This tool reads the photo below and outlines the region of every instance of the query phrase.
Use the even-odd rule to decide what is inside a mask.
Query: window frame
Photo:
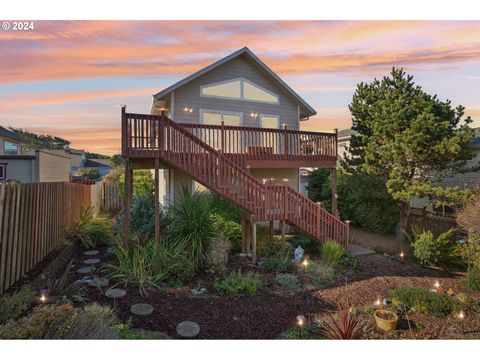
[[[20,144],[14,142],[9,140],[3,140],[3,154],[6,155],[19,155],[20,149]],[[15,145],[16,147],[16,152],[14,153],[8,152],[6,149],[7,142],[9,144]]]
[[[9,164],[5,163],[0,163],[0,168],[3,168],[3,176],[0,175],[0,181],[8,179],[7,178],[7,165]]]
[[[244,123],[243,118],[243,112],[239,112],[227,110],[209,109],[205,109],[201,108],[200,110],[199,108],[199,120],[200,124],[205,125],[203,118],[203,114],[206,113],[211,113],[231,115],[236,115],[240,116],[240,122],[239,126],[243,126]],[[230,125],[225,125],[228,126]]]
[[[276,105],[280,105],[280,96],[277,94],[249,80],[243,77],[238,77],[218,82],[201,85],[199,91],[200,97],[211,98],[224,99],[238,101],[260,103],[265,104]],[[208,95],[203,94],[202,92],[204,88],[228,83],[237,81],[240,81],[240,98],[224,96]],[[277,98],[276,102],[257,100],[249,99],[244,99],[244,82],[246,82],[252,86],[256,87],[261,90]]]

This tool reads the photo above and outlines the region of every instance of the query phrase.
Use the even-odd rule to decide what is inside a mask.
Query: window
[[[7,155],[17,155],[19,147],[18,144],[5,140],[4,141],[4,154]]]
[[[280,142],[279,133],[265,132],[264,131],[262,141],[262,146],[269,149],[274,153],[279,153],[279,144]],[[275,115],[266,115],[260,114],[260,122],[261,128],[279,129],[279,117]]]
[[[201,109],[200,112],[200,118],[202,123],[206,125],[220,125],[222,120],[224,121],[224,125],[229,126],[240,126],[242,122],[242,114],[240,113],[218,110],[205,110]],[[221,148],[221,139],[218,131],[206,130],[203,135],[203,139],[201,139],[217,150]],[[228,139],[228,144],[226,144],[227,150],[233,147],[237,144],[239,140],[239,136],[238,132],[234,132],[229,135]]]
[[[218,83],[200,86],[200,92],[201,96],[210,97],[214,97],[259,102],[275,104],[279,104],[279,96],[245,79],[241,78]]]
[[[0,180],[5,180],[6,178],[6,168],[7,164],[0,164]]]

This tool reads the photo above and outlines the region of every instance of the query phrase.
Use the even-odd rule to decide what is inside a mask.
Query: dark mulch
[[[345,270],[337,275],[337,280],[324,289],[306,290],[307,285],[312,286],[304,272],[298,271],[294,273],[305,287],[300,291],[291,294],[275,284],[275,274],[267,272],[258,266],[251,265],[249,259],[236,257],[230,262],[228,272],[233,270],[252,271],[260,273],[264,286],[257,295],[227,296],[217,293],[214,288],[214,282],[220,275],[202,271],[195,280],[188,284],[189,288],[205,287],[209,290],[207,296],[192,296],[188,290],[177,290],[175,294],[165,290],[150,290],[147,296],[141,296],[137,288],[133,286],[126,287],[127,296],[115,302],[107,298],[97,289],[89,288],[89,300],[114,306],[119,319],[124,323],[131,318],[134,328],[164,332],[175,339],[176,333],[175,328],[178,323],[188,320],[197,322],[201,328],[199,339],[277,339],[282,332],[294,326],[296,316],[302,314],[311,319],[348,306],[353,306],[359,309],[371,308],[375,299],[385,297],[390,291],[399,286],[413,286],[431,288],[438,279],[444,288],[452,288],[478,298],[480,294],[463,288],[459,274],[448,274],[436,269],[428,269],[420,267],[411,260],[402,262],[377,254],[358,257],[358,268]],[[454,315],[442,320],[426,315],[416,313],[409,316],[411,330],[405,318],[401,319],[398,331],[388,333],[375,329],[373,316],[366,314],[362,315],[372,329],[366,334],[366,338],[479,338],[480,317],[470,313],[464,322],[463,331]],[[150,303],[154,308],[153,314],[147,317],[133,316],[130,312],[131,305],[140,302]],[[75,263],[80,264],[85,257],[81,248],[74,253]],[[105,262],[115,260],[112,256],[106,257],[106,248],[99,248],[100,252],[99,257]],[[74,278],[82,277],[75,273]]]

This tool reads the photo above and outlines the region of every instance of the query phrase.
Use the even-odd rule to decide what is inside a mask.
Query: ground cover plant
[[[232,272],[226,277],[222,280],[218,279],[215,282],[214,286],[217,291],[230,295],[233,295],[242,293],[251,295],[257,293],[262,287],[262,282],[260,277],[257,273],[249,272],[242,273],[240,270]]]
[[[409,308],[413,308],[419,312],[428,314],[439,318],[443,318],[449,315],[453,309],[453,301],[445,295],[430,291],[427,289],[411,287],[399,287],[391,292],[389,296],[395,302],[404,304]]]
[[[24,312],[30,308],[34,300],[34,290],[28,286],[27,286],[11,294],[7,294],[3,295],[0,299],[0,324],[5,322],[8,320],[15,320],[19,318]]]
[[[273,256],[275,257],[270,257],[263,260],[261,264],[262,267],[266,270],[270,272],[279,272],[284,273],[293,270],[293,263],[287,258],[283,258],[279,256]]]
[[[302,286],[301,282],[298,279],[295,275],[291,274],[281,274],[277,275],[275,280],[277,285],[281,286],[283,288],[288,291],[295,291],[299,290]]]

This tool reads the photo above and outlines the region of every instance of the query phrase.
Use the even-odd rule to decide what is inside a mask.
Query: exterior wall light
[[[183,111],[186,113],[191,113],[193,112],[193,108],[191,107],[184,107]]]

